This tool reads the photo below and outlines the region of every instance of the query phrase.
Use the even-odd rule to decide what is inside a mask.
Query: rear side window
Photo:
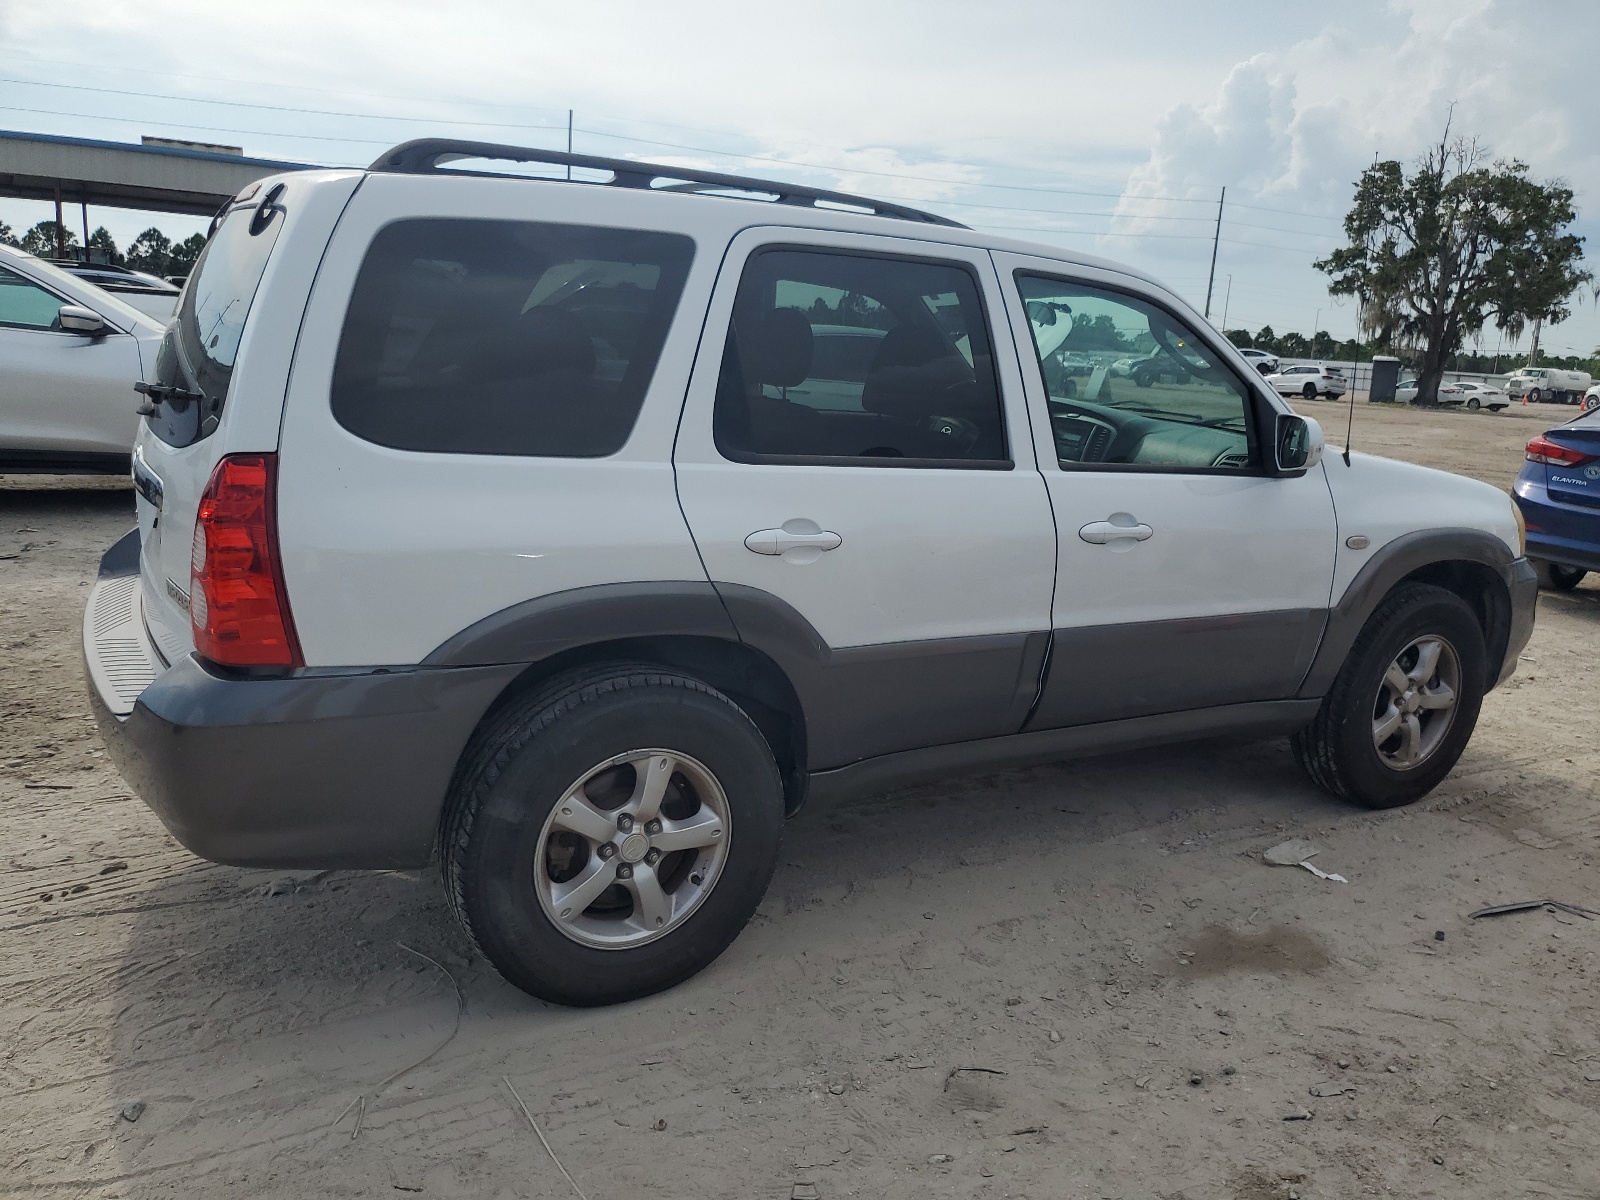
[[[351,433],[382,445],[410,451],[561,457],[599,457],[619,451],[634,425],[692,261],[693,242],[683,235],[548,223],[458,219],[418,219],[396,222],[379,231],[362,265],[344,324],[333,377],[331,403],[334,416]]]

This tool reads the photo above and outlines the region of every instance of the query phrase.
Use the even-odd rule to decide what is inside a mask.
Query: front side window
[[[42,330],[59,329],[59,311],[63,303],[58,297],[9,269],[0,267],[0,326],[6,326]]]
[[[952,465],[1010,467],[987,323],[976,282],[967,267],[949,263],[798,249],[771,249],[752,255],[741,278],[719,378],[715,417],[716,445],[732,460],[867,466]]]
[[[680,296],[693,253],[693,241],[683,235],[535,222],[462,219],[417,219],[395,222],[379,232],[365,256],[347,312],[333,375],[331,402],[334,417],[351,433],[384,446],[413,451],[527,456],[596,457],[619,451],[634,426]]]
[[[1249,390],[1186,326],[1164,310],[1138,297],[1069,281],[1019,273],[1018,281],[1043,378],[1058,460],[1063,468],[1114,467],[1188,471],[1249,471],[1258,466]]]

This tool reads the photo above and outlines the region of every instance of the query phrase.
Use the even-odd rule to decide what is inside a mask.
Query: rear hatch
[[[240,401],[230,393],[240,347],[262,280],[286,222],[284,186],[263,184],[250,187],[217,223],[185,287],[176,314],[163,339],[148,391],[133,463],[141,544],[141,589],[145,621],[153,640],[168,664],[193,648],[189,613],[190,561],[197,506],[215,465],[224,453],[242,448],[217,435],[230,408]]]

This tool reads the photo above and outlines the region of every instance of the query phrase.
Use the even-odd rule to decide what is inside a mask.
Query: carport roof
[[[13,131],[0,131],[0,196],[119,207],[209,216],[252,181],[285,171],[313,169],[313,165],[161,145],[144,145]]]

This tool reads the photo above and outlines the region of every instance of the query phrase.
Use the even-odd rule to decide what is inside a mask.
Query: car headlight
[[[1511,506],[1518,532],[1519,544],[1519,555],[1526,556],[1527,531],[1526,522],[1519,504],[1512,497]]]

